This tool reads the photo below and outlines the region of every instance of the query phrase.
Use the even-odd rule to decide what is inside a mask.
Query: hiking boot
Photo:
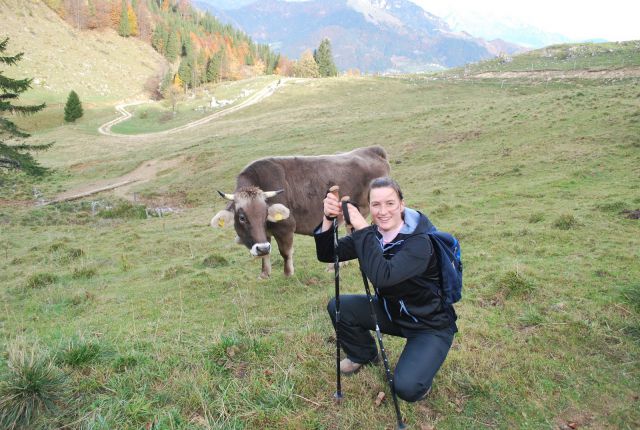
[[[374,359],[366,363],[356,363],[348,358],[341,360],[340,365],[340,371],[343,375],[348,376],[352,375],[356,373],[364,366],[368,364],[377,363],[379,357],[374,358]]]
[[[343,375],[348,376],[352,375],[356,373],[362,368],[364,364],[360,363],[356,363],[352,361],[348,358],[346,358],[340,361],[340,371]]]

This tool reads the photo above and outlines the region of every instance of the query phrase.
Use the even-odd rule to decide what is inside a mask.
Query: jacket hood
[[[404,224],[402,228],[399,233],[404,234],[416,234],[427,233],[432,232],[437,230],[428,218],[428,217],[420,212],[408,207],[404,209]]]

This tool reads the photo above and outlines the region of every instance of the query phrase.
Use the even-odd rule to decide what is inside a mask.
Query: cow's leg
[[[271,266],[270,255],[268,254],[262,257],[262,270],[260,276],[259,274],[259,279],[266,279],[270,277],[271,271]]]
[[[293,240],[294,234],[292,230],[291,232],[287,232],[282,235],[274,235],[277,243],[280,254],[284,260],[284,276],[291,276],[294,274],[293,257]]]

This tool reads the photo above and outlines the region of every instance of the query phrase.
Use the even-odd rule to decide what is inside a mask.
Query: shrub
[[[9,430],[21,428],[28,428],[40,414],[54,411],[58,402],[64,399],[67,390],[66,377],[51,361],[45,354],[34,347],[28,347],[20,345],[14,345],[9,348],[8,353],[7,370],[0,379],[0,427]]]

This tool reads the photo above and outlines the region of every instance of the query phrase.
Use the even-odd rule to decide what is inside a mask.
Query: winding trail
[[[75,200],[104,191],[115,190],[117,195],[131,200],[130,189],[133,185],[146,182],[156,177],[158,172],[176,167],[183,161],[184,157],[177,157],[170,159],[158,159],[146,161],[131,172],[119,177],[102,180],[86,184],[80,187],[69,190],[59,194],[52,200],[43,202],[40,204],[49,204]],[[257,103],[270,96],[289,79],[283,78],[254,93],[244,101],[200,119],[175,128],[158,132],[131,135],[116,133],[110,130],[113,126],[131,118],[132,114],[125,109],[127,107],[151,102],[146,100],[120,104],[115,107],[121,116],[104,124],[98,128],[99,133],[108,136],[131,139],[164,136],[184,131],[207,123],[213,120],[238,111]]]
[[[164,136],[181,132],[207,123],[213,120],[238,111],[257,103],[272,95],[277,89],[285,83],[289,79],[283,78],[254,93],[245,100],[239,103],[200,119],[171,129],[157,132],[138,134],[122,134],[111,131],[112,127],[131,118],[132,114],[126,110],[126,107],[152,102],[148,100],[138,101],[128,103],[120,104],[115,107],[121,116],[104,124],[98,128],[98,132],[104,135],[131,139]]]

